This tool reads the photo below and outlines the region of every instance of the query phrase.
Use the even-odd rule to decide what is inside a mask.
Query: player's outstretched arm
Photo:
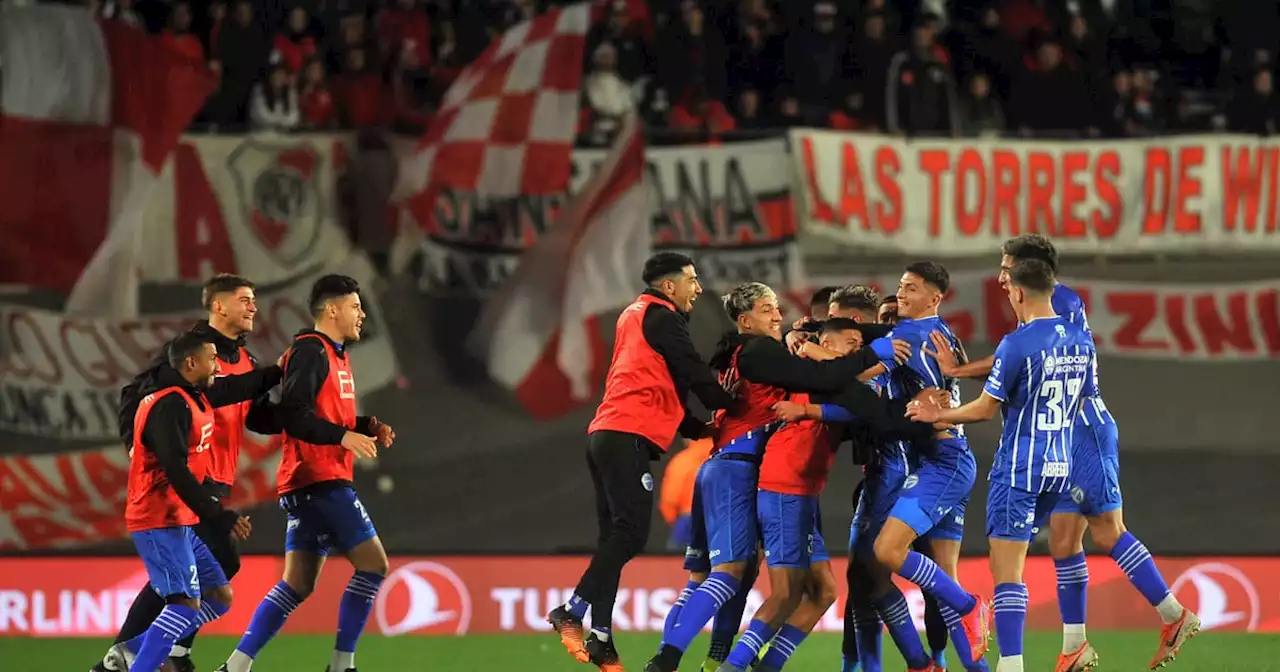
[[[848,386],[864,371],[876,365],[879,361],[878,355],[868,348],[831,361],[817,361],[796,357],[790,354],[782,344],[769,338],[756,338],[745,344],[739,356],[738,365],[742,377],[753,382],[780,387],[792,392],[836,393]]]
[[[271,388],[280,383],[282,376],[281,367],[274,365],[243,374],[218,377],[206,392],[206,397],[215,408],[253,400],[268,392]]]
[[[646,341],[664,360],[677,390],[686,390],[694,394],[707,410],[725,409],[732,407],[736,399],[721,386],[716,376],[699,355],[692,342],[685,319],[674,311],[651,306],[647,310],[642,321],[642,331]]]
[[[938,422],[956,425],[987,421],[997,416],[1003,402],[984,391],[979,397],[957,408],[941,408],[934,404],[917,400],[910,403],[906,410],[907,417],[917,422],[933,424]]]
[[[186,402],[180,395],[170,394],[158,400],[152,408],[144,425],[141,440],[143,446],[155,456],[169,483],[182,501],[203,520],[212,521],[224,511],[217,500],[207,495],[189,468],[187,461],[192,424],[191,412]]]
[[[994,354],[975,361],[963,363],[958,362],[949,342],[941,332],[933,331],[930,335],[931,346],[927,345],[923,347],[924,352],[936,361],[943,375],[952,378],[985,378],[990,372],[995,359]]]

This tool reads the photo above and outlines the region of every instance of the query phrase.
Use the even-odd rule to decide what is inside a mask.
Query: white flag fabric
[[[556,417],[591,399],[602,383],[608,356],[595,323],[599,314],[628,305],[638,293],[643,265],[651,250],[650,193],[645,181],[644,141],[638,119],[629,116],[601,168],[567,206],[558,222],[522,257],[519,267],[499,293],[485,305],[479,324],[468,341],[472,351],[486,362],[493,379],[513,391],[530,414],[541,419]]]
[[[5,225],[5,245],[0,246],[0,282],[52,289],[69,295],[67,311],[87,315],[123,317],[136,314],[139,254],[143,216],[159,174],[182,133],[216,85],[216,78],[201,62],[169,49],[161,39],[121,22],[99,19],[85,9],[52,5],[0,9],[0,219]]]

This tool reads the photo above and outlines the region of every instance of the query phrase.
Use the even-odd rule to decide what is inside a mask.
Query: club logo
[[[468,630],[472,613],[470,596],[465,585],[453,571],[442,564],[426,561],[408,563],[392,572],[379,592],[375,606],[375,615],[382,633],[388,636],[430,633],[464,635]]]

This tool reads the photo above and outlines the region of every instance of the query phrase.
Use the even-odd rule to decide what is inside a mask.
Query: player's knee
[[[1077,552],[1076,549],[1080,544],[1078,539],[1069,534],[1055,534],[1050,534],[1049,545],[1050,553],[1052,557],[1058,559],[1069,558]]]
[[[1090,532],[1093,541],[1100,551],[1110,554],[1112,550],[1126,530],[1123,524],[1118,518],[1110,517],[1104,517],[1090,523]]]
[[[824,613],[837,601],[837,587],[834,581],[820,580],[817,583],[813,598],[820,613]]]
[[[881,534],[875,541],[874,552],[877,561],[892,570],[897,571],[905,563],[908,550],[889,536]]]
[[[216,601],[227,607],[231,607],[234,594],[231,585],[229,584],[208,591],[203,595],[204,599]]]

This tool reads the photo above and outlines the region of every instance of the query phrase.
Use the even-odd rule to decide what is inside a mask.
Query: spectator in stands
[[[372,70],[366,60],[366,53],[363,49],[356,48],[348,50],[345,72],[334,80],[334,90],[340,122],[345,128],[359,128],[382,125],[384,118],[384,106],[385,102],[382,78]]]
[[[318,52],[318,41],[312,19],[305,8],[296,5],[289,12],[284,30],[276,35],[272,44],[274,51],[280,54],[283,64],[291,74],[299,73],[308,59]]]
[[[837,9],[835,3],[828,0],[821,0],[813,5],[810,30],[794,29],[787,39],[784,63],[786,81],[790,83],[802,106],[814,109],[815,114],[825,116],[837,101],[836,97],[843,88],[842,67],[846,50],[846,39],[836,31],[837,19]]]
[[[698,2],[691,0],[685,0],[682,4],[679,24],[658,34],[662,43],[659,50],[658,74],[659,86],[666,89],[669,99],[676,101],[695,100],[691,95],[695,89],[700,89],[703,95],[717,100],[726,93],[726,49],[721,34],[705,25],[705,16]]]
[[[262,28],[256,23],[253,5],[250,0],[238,0],[234,6],[231,18],[219,31],[216,51],[211,56],[222,63],[223,75],[222,93],[225,97],[228,110],[232,111],[224,123],[243,123],[247,120],[246,113],[247,102],[255,83],[261,79],[270,51],[270,43]]]
[[[769,93],[776,87],[779,75],[778,65],[782,60],[784,37],[772,32],[769,21],[754,16],[748,20],[734,21],[732,42],[728,52],[728,85],[732,91],[741,92],[747,90]]]
[[[912,30],[910,46],[896,54],[890,62],[886,85],[886,127],[890,133],[911,135],[946,136],[959,127],[956,121],[957,104],[955,84],[948,65],[948,57],[936,40],[938,16],[926,13],[920,16]]]
[[[1070,15],[1068,29],[1068,34],[1065,40],[1066,48],[1090,87],[1100,86],[1106,81],[1109,69],[1107,47],[1104,36],[1094,31],[1087,21],[1083,13],[1077,11]]]
[[[329,72],[348,72],[351,61],[350,52],[358,50],[363,53],[358,58],[363,65],[368,61],[376,61],[377,47],[376,42],[368,29],[368,23],[363,11],[352,9],[343,14],[339,23],[338,39],[328,45],[325,56]]]
[[[874,118],[870,117],[865,107],[865,97],[860,89],[854,88],[844,95],[839,106],[834,109],[829,113],[827,126],[837,130],[862,131],[873,131],[878,129]]]
[[[1140,137],[1150,136],[1163,130],[1165,119],[1164,101],[1160,92],[1157,88],[1157,71],[1151,66],[1136,67],[1133,73],[1133,90],[1128,117],[1128,135]]]
[[[208,5],[206,15],[207,25],[201,33],[204,49],[204,53],[212,55],[217,53],[217,47],[219,43],[219,36],[227,16],[227,3],[223,0],[215,0]]]
[[[417,62],[419,51],[412,47],[412,38],[404,42],[389,70],[389,83],[393,130],[403,133],[418,135],[424,131],[433,113],[430,73]]]
[[[439,101],[467,63],[462,59],[456,38],[455,25],[452,21],[443,21],[438,23],[438,33],[433,43],[434,51],[431,70],[431,77],[434,94],[433,98]]]
[[[305,66],[302,73],[302,82],[299,88],[299,103],[303,127],[310,129],[333,129],[337,123],[337,113],[333,95],[329,87],[323,61],[313,57]]]
[[[581,111],[580,124],[581,135],[587,143],[596,146],[608,146],[620,128],[623,118],[636,109],[632,85],[618,74],[617,50],[612,43],[607,41],[598,45],[593,52],[591,69],[584,79],[582,88],[584,101]]]
[[[193,60],[204,61],[204,48],[200,41],[191,31],[193,17],[190,4],[183,2],[176,2],[172,7],[169,18],[168,27],[162,32],[162,38],[171,50],[187,55]]]
[[[990,79],[985,73],[975,72],[970,76],[961,101],[959,118],[961,126],[960,135],[967,137],[997,137],[1005,131],[1005,119],[1003,109],[998,100],[993,97]]]
[[[957,67],[961,76],[969,77],[975,72],[987,73],[990,77],[997,97],[1003,100],[1009,100],[1012,79],[1019,66],[1021,55],[1021,47],[1003,31],[998,4],[993,2],[983,9],[978,24],[958,33],[959,50]]]
[[[1035,58],[1026,60],[1019,82],[1013,91],[1010,103],[1010,116],[1024,137],[1039,133],[1060,137],[1078,136],[1091,122],[1090,112],[1092,108],[1087,86],[1083,76],[1064,63],[1061,44],[1053,37],[1044,37],[1038,46]]]
[[[825,119],[809,116],[796,95],[789,88],[783,87],[779,91],[776,97],[777,103],[774,119],[774,126],[781,128],[812,126],[820,127]]]
[[[642,26],[633,26],[626,0],[616,0],[608,5],[606,20],[593,27],[587,43],[588,54],[594,54],[598,46],[606,43],[612,45],[616,54],[616,74],[627,82],[634,82],[649,74],[651,67],[651,57],[643,36]]]
[[[1253,134],[1263,136],[1274,136],[1280,126],[1280,104],[1274,92],[1273,73],[1268,69],[1260,69],[1254,74],[1252,90],[1239,92],[1232,101],[1228,110],[1228,128],[1233,132]]]
[[[432,62],[431,37],[431,27],[426,11],[418,5],[417,0],[395,0],[394,5],[380,10],[377,20],[377,32],[380,49],[382,54],[401,54],[402,63],[412,63],[414,70],[424,70],[429,68]],[[408,58],[403,57],[403,50],[409,50],[413,52]]]
[[[886,14],[879,12],[865,13],[861,33],[854,41],[845,65],[844,74],[846,81],[860,82],[864,96],[864,108],[877,127],[884,127],[887,78],[890,63],[898,48],[897,42],[888,30]]]
[[[297,92],[292,83],[292,75],[282,59],[273,64],[268,76],[254,87],[251,98],[250,109],[250,118],[251,128],[256,131],[267,130],[281,132],[291,131],[298,127],[301,121],[300,109]]]
[[[1112,75],[1110,88],[1096,96],[1094,101],[1095,111],[1095,125],[1101,129],[1101,134],[1107,137],[1115,138],[1129,136],[1130,114],[1133,94],[1131,73],[1125,69],[1120,69]]]

